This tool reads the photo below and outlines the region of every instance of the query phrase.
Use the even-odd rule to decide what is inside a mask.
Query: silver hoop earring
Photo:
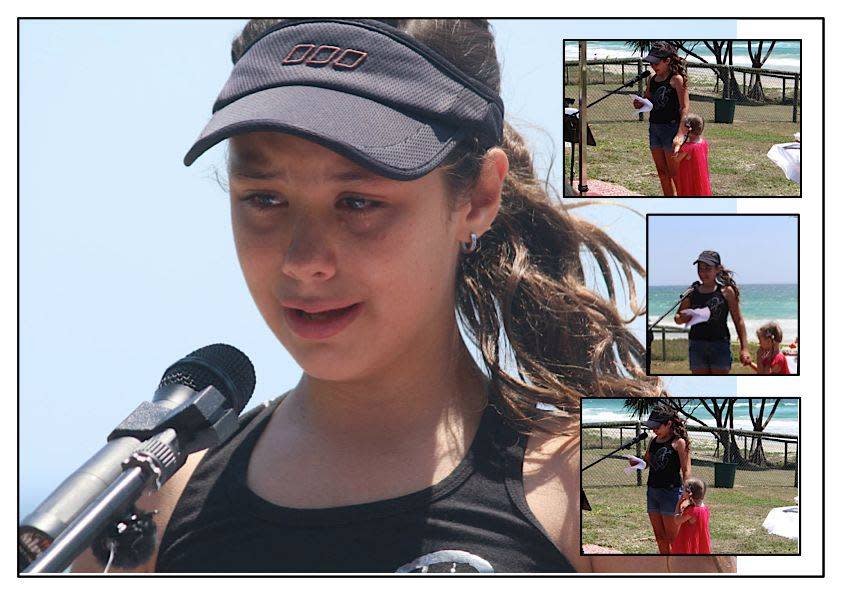
[[[478,239],[477,234],[472,232],[470,235],[470,243],[466,242],[460,243],[460,251],[464,254],[468,254],[472,253],[477,249]]]

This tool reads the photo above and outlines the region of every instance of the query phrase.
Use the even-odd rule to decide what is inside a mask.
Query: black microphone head
[[[172,365],[166,370],[159,384],[159,389],[174,384],[185,385],[198,392],[212,385],[219,391],[238,414],[242,411],[254,391],[256,380],[254,368],[248,357],[239,350],[227,344],[213,344],[196,350]]]
[[[642,72],[640,76],[641,76],[642,79],[649,78],[647,77],[651,76],[651,71],[650,71],[647,69]]]

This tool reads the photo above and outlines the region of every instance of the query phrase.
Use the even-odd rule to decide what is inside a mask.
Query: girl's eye
[[[339,206],[342,208],[355,213],[365,213],[382,206],[381,202],[376,201],[356,196],[343,197],[339,202]]]
[[[259,210],[265,210],[284,206],[286,204],[284,200],[274,195],[265,193],[253,193],[245,196],[242,200],[251,206]]]

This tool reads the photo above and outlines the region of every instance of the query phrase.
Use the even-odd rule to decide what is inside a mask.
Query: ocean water
[[[797,41],[777,42],[770,56],[763,68],[793,72],[800,72],[801,44]],[[588,59],[639,57],[639,53],[625,45],[625,41],[588,41]],[[751,63],[747,49],[747,43],[743,41],[734,43],[734,66],[750,67]],[[565,60],[578,60],[578,44],[574,42],[565,42]],[[715,62],[714,57],[702,43],[694,48],[694,52],[711,62]],[[763,47],[763,55],[765,55],[769,45],[767,41]],[[694,57],[690,55],[689,60],[694,62],[699,61]],[[752,48],[756,52],[756,44]]]
[[[745,323],[749,341],[756,341],[756,330],[768,321],[775,321],[781,326],[784,334],[784,344],[792,343],[798,335],[798,284],[748,284],[740,286],[740,307]],[[688,286],[653,286],[648,288],[648,319],[650,324],[656,320],[671,306],[677,302],[680,295]],[[729,326],[733,340],[737,339],[736,330],[729,315]],[[673,325],[674,311],[660,323]],[[669,338],[681,338],[681,335],[668,335]]]
[[[583,399],[582,414],[583,423],[590,423],[608,421],[637,421],[636,417],[623,407],[624,399],[592,399]],[[798,435],[798,399],[783,399],[776,410],[775,414],[766,429],[767,432]],[[749,414],[749,406],[748,399],[739,399],[734,408],[734,428],[752,430]],[[709,425],[715,425],[714,420],[702,406],[695,410],[694,415]],[[764,410],[764,419],[768,416],[773,400],[767,399],[766,406]],[[754,410],[756,416],[759,411],[760,399],[754,399]]]

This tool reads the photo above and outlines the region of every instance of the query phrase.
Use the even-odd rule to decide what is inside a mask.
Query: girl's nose
[[[328,236],[325,229],[309,218],[303,219],[295,222],[293,233],[284,255],[282,270],[284,274],[300,281],[327,280],[333,277],[336,272],[336,266],[335,251],[327,240]]]

